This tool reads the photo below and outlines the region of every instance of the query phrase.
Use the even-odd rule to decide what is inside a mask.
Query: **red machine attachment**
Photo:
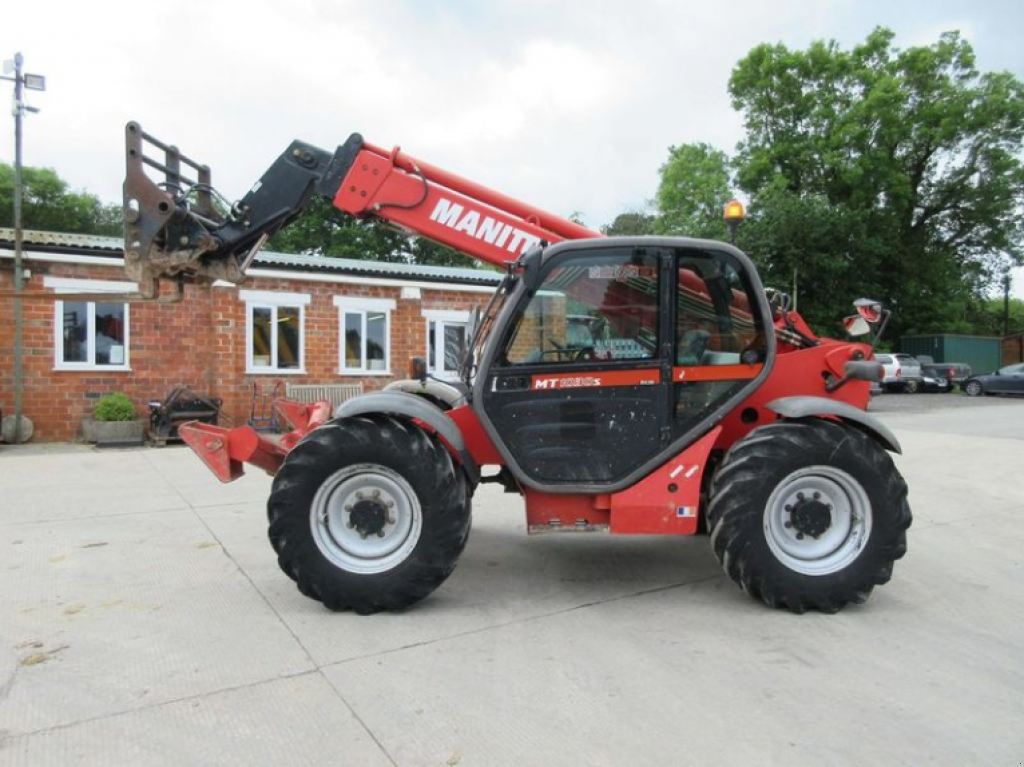
[[[290,450],[307,434],[327,421],[331,416],[333,405],[325,400],[310,405],[285,399],[274,402],[274,410],[281,419],[292,426],[292,430],[282,435],[270,435],[258,432],[249,425],[230,429],[194,421],[179,426],[179,435],[223,483],[234,481],[244,474],[244,462],[254,464],[272,476],[276,473]]]

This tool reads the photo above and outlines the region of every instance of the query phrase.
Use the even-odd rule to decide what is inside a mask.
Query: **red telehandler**
[[[428,380],[421,360],[412,361],[413,377],[340,405],[278,402],[278,411],[295,429],[281,436],[193,423],[179,432],[222,481],[237,479],[247,461],[275,476],[268,504],[269,534],[281,567],[303,593],[332,609],[369,613],[404,608],[427,596],[450,575],[469,536],[473,490],[487,481],[524,496],[529,532],[606,530],[615,533],[688,535],[706,530],[725,572],[750,595],[774,607],[831,612],[865,600],[904,554],[911,517],[905,483],[888,454],[901,448],[889,430],[866,412],[870,383],[882,374],[869,345],[817,337],[780,292],[766,292],[749,257],[726,243],[677,237],[606,237],[394,150],[375,147],[355,133],[333,153],[295,141],[241,200],[230,204],[212,189],[209,171],[130,123],[127,127],[125,272],[155,299],[161,278],[243,281],[247,267],[267,237],[297,218],[318,194],[352,217],[376,217],[502,268],[504,276],[487,307],[473,317],[457,383]],[[879,304],[861,299],[852,326],[865,333],[888,315]]]

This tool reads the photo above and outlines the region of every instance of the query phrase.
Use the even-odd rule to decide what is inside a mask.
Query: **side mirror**
[[[854,305],[860,317],[864,319],[867,323],[874,324],[878,323],[882,318],[884,311],[881,302],[872,299],[864,298],[854,300]]]
[[[854,305],[861,320],[867,325],[878,325],[877,329],[871,342],[873,352],[883,334],[891,316],[891,311],[885,309],[882,303],[876,300],[867,298],[861,298],[854,301]],[[857,335],[858,333],[851,331],[851,335]],[[853,330],[859,329],[859,324]]]
[[[851,336],[860,336],[865,335],[871,332],[870,326],[867,320],[862,316],[858,314],[844,318],[843,323],[847,333]]]

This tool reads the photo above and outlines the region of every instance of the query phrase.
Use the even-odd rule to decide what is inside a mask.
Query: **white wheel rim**
[[[330,476],[318,490],[311,505],[310,524],[317,547],[332,564],[351,573],[369,575],[389,571],[406,560],[418,543],[422,530],[422,510],[415,492],[406,480],[392,469],[377,464],[358,464],[341,469]]]
[[[818,465],[803,468],[789,475],[775,488],[765,507],[763,523],[766,542],[778,561],[793,571],[810,576],[823,576],[842,570],[858,557],[869,539],[872,525],[872,511],[870,501],[861,484],[846,472],[831,466]]]

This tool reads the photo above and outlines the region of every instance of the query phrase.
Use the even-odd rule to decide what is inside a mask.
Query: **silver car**
[[[906,354],[876,354],[875,360],[883,365],[883,379],[881,383],[883,390],[890,391],[900,391],[910,393],[914,393],[920,390],[924,381],[920,364],[914,357]]]

